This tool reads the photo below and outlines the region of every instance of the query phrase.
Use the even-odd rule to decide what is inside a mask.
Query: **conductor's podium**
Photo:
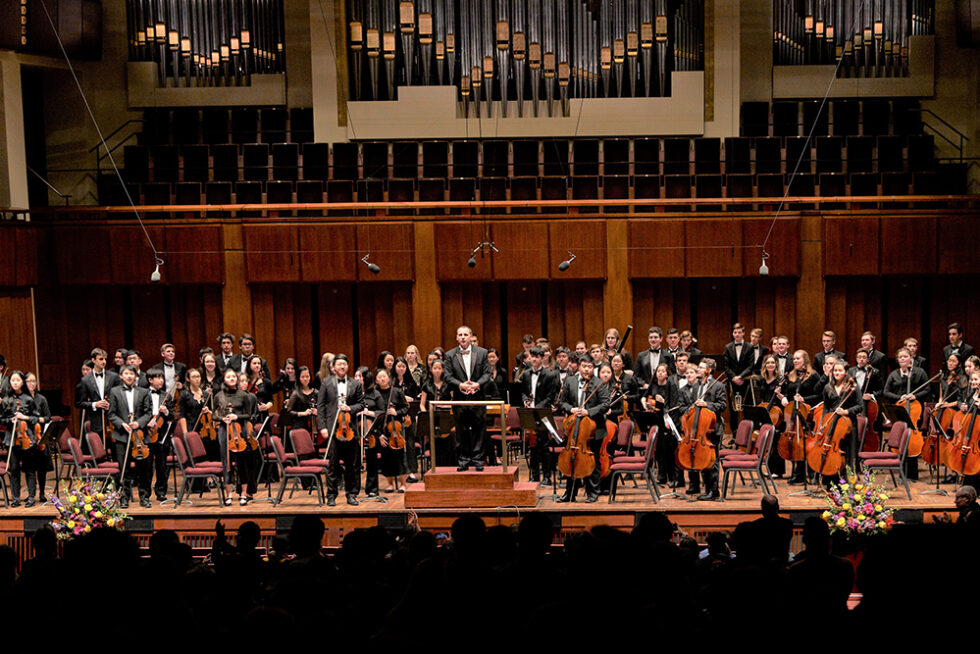
[[[438,467],[424,476],[423,482],[408,485],[405,492],[405,508],[489,508],[501,506],[532,507],[536,505],[538,482],[518,482],[518,467],[487,466],[481,473],[471,469],[463,472],[457,471],[455,467]]]

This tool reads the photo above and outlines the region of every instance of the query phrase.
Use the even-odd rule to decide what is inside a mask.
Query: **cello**
[[[715,463],[717,456],[714,445],[709,441],[707,435],[715,430],[717,422],[717,416],[713,410],[693,404],[685,413],[681,419],[682,430],[684,435],[675,452],[675,459],[678,465],[687,470],[704,470],[711,467]],[[705,391],[714,383],[721,383],[713,376],[705,386]]]
[[[980,389],[973,397],[972,405],[966,413],[959,413],[953,418],[954,436],[947,453],[947,467],[961,475],[975,475],[980,473],[980,422],[977,418],[980,407]]]
[[[594,421],[586,415],[581,417],[570,415],[564,419],[563,426],[566,436],[565,448],[559,455],[557,465],[559,472],[573,480],[571,497],[574,497],[574,480],[585,478],[592,474],[596,465],[595,457],[588,445],[589,440],[595,432],[596,426]],[[584,408],[593,395],[603,386],[600,382],[588,396],[584,398],[578,408]]]
[[[618,436],[618,424],[607,419],[606,424],[607,434],[603,439],[600,447],[599,456],[601,478],[605,478],[610,474],[613,457],[612,449],[615,441]],[[621,397],[625,397],[625,393],[617,393],[610,401],[611,405],[620,401]]]
[[[784,408],[784,416],[788,427],[780,436],[777,446],[777,452],[785,461],[798,462],[806,459],[806,444],[807,436],[811,433],[807,421],[812,408],[804,402],[791,401]]]
[[[944,390],[941,383],[940,394],[937,405],[942,407],[931,413],[930,428],[927,433],[921,454],[922,460],[930,466],[936,466],[945,463],[949,442],[948,431],[952,425],[955,411],[941,405],[951,402],[950,397],[959,393],[959,388],[955,387],[958,377],[957,371],[952,371],[947,381],[945,388],[950,389],[948,394],[944,394]],[[944,439],[941,443],[940,436]]]
[[[811,469],[824,476],[835,475],[842,469],[844,462],[844,455],[840,448],[840,442],[852,431],[853,421],[847,416],[842,416],[836,413],[855,391],[856,383],[852,377],[847,377],[842,390],[848,391],[843,396],[835,409],[822,417],[814,436],[807,445],[806,460]]]
[[[923,408],[922,402],[916,399],[907,399],[903,402],[899,402],[899,406],[904,406],[910,417],[910,425],[912,432],[909,438],[907,449],[907,457],[917,457],[921,454],[924,444],[924,438],[920,429],[919,429]],[[906,395],[913,395],[930,384],[936,379],[941,376],[940,372],[915,389],[907,391]],[[908,384],[910,385],[912,376],[908,376]]]
[[[876,399],[872,396],[872,400],[865,401],[866,431],[866,435],[864,441],[864,451],[879,451],[881,442],[880,436],[874,428],[876,422],[879,415],[879,407]],[[861,397],[868,393],[868,388],[872,374],[877,374],[877,370],[868,364],[865,371],[865,379],[861,391]]]

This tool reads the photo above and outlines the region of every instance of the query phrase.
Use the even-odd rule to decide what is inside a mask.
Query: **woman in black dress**
[[[25,384],[28,393],[34,401],[37,420],[42,434],[41,438],[45,448],[42,452],[39,448],[32,448],[34,463],[34,471],[36,475],[38,502],[44,501],[46,475],[53,467],[51,456],[50,440],[51,434],[47,433],[52,417],[49,405],[45,396],[38,392],[38,381],[36,375],[32,372],[27,372],[25,378]],[[29,492],[32,484],[28,484],[29,495],[28,502],[32,499],[33,495]],[[29,478],[32,473],[27,472]]]
[[[645,410],[651,412],[654,417],[654,423],[658,428],[658,437],[656,449],[654,453],[657,463],[657,483],[662,484],[669,483],[673,487],[684,487],[684,472],[676,465],[675,454],[678,442],[674,434],[668,427],[665,421],[667,414],[676,427],[681,422],[678,408],[680,404],[680,393],[675,381],[671,379],[669,367],[665,362],[657,366],[652,379],[641,401]]]
[[[237,473],[237,480],[234,489],[239,495],[240,505],[244,506],[253,498],[257,488],[257,480],[261,457],[261,451],[247,446],[243,452],[229,452],[227,427],[234,422],[240,424],[244,438],[250,423],[254,423],[258,417],[258,413],[256,396],[239,388],[239,377],[233,368],[227,368],[224,375],[222,388],[215,398],[215,417],[218,422],[218,435],[224,467],[224,480],[227,486],[225,505],[231,505],[231,462],[234,462]]]
[[[857,417],[864,411],[859,389],[853,389],[854,380],[847,373],[846,363],[838,361],[831,367],[830,380],[822,390],[822,400],[824,404],[824,419],[829,421],[829,417],[832,412],[842,417],[848,417],[851,421],[851,428],[850,435],[841,442],[841,448],[846,454],[852,468],[856,470],[856,450],[858,441],[857,424]],[[824,485],[829,488],[830,483],[837,480],[837,475],[828,475],[824,477]]]
[[[284,407],[296,386],[297,381],[296,379],[297,371],[296,360],[290,357],[285,360],[279,375],[276,380],[272,383],[271,388],[273,394],[281,393],[282,403]]]
[[[428,401],[432,400],[439,401],[451,401],[451,389],[444,379],[444,363],[442,359],[435,359],[430,366],[428,379],[424,383],[420,401],[420,413],[429,413]],[[453,445],[453,433],[438,433],[436,440],[436,466],[454,466],[457,460]],[[441,413],[450,413],[449,407],[438,407],[435,412],[437,415]],[[429,434],[421,434],[422,439],[427,439]]]
[[[396,423],[401,423],[408,412],[408,405],[402,389],[392,386],[387,370],[381,369],[376,374],[375,380],[380,397],[382,410],[377,414],[383,423],[378,432],[380,435],[378,439],[381,450],[381,474],[387,478],[389,485],[384,492],[404,492],[404,477],[406,473],[405,454],[404,449],[394,449],[389,441],[388,427]]]
[[[268,413],[273,405],[273,391],[271,382],[264,377],[261,358],[257,355],[253,355],[249,358],[246,369],[248,376],[248,380],[246,390],[256,396],[258,414],[257,421],[262,422],[268,417]]]
[[[395,357],[393,368],[392,385],[401,389],[409,406],[417,405],[421,394],[421,388],[412,375],[409,369],[407,360],[403,357]],[[415,421],[411,420],[408,425],[404,427],[404,434],[406,438],[406,447],[405,452],[406,468],[409,475],[407,479],[408,483],[416,482],[415,474],[418,470],[417,451]]]
[[[201,380],[202,388],[210,388],[216,393],[221,389],[222,381],[222,373],[218,370],[215,354],[209,353],[202,358],[202,378]]]
[[[211,386],[202,387],[202,372],[194,367],[187,370],[186,379],[187,383],[180,393],[180,414],[183,421],[185,432],[193,431],[200,433],[200,423],[204,413],[213,411],[215,394]],[[214,461],[221,461],[221,453],[217,439],[201,437],[209,460]],[[216,430],[218,425],[214,425]]]
[[[781,385],[785,383],[785,377],[779,374],[777,358],[772,354],[767,354],[761,363],[760,380],[755,382],[756,386],[757,399],[760,403],[777,408],[782,408],[781,399],[777,393],[782,391]],[[768,468],[774,477],[781,478],[785,473],[785,461],[779,454],[776,446],[781,435],[785,431],[786,425],[781,415],[776,424],[776,430],[773,435],[773,444],[768,461]]]
[[[810,358],[806,350],[796,350],[793,355],[793,369],[787,373],[781,391],[776,393],[785,408],[791,401],[802,402],[812,407],[822,400],[822,388],[819,381],[819,376],[810,365]],[[798,484],[803,483],[807,465],[805,461],[798,461],[793,463],[793,472],[788,484]]]
[[[387,409],[375,385],[374,375],[367,366],[363,366],[358,368],[354,375],[355,380],[361,382],[364,394],[364,409],[357,415],[357,429],[361,436],[366,471],[365,484],[365,491],[368,498],[378,498],[381,450],[379,434],[383,424],[375,419]]]
[[[26,423],[29,431],[33,434],[38,420],[34,401],[27,391],[24,372],[15,370],[7,376],[5,389],[0,404],[0,425],[5,426],[4,443],[12,448],[8,473],[12,498],[10,505],[14,507],[20,505],[21,469],[25,472],[28,488],[27,506],[33,506],[36,480],[35,469],[37,460],[35,447],[24,449],[12,443],[12,430],[14,423],[22,421]]]
[[[285,404],[283,414],[285,418],[285,425],[281,418],[280,422],[283,426],[282,433],[287,437],[292,429],[306,429],[314,439],[319,432],[315,427],[317,412],[317,391],[311,387],[312,374],[308,366],[300,366],[297,370],[297,380],[296,385]]]

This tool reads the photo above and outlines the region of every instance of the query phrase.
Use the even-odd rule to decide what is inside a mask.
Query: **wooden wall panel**
[[[19,286],[29,286],[38,284],[39,270],[42,260],[40,245],[42,241],[41,228],[32,226],[22,225],[15,230],[16,260],[15,283]],[[50,260],[44,256],[44,266],[48,265]]]
[[[785,276],[799,276],[801,271],[801,227],[799,218],[783,216],[773,224],[772,219],[741,219],[743,246],[743,275],[758,277],[762,251],[761,245],[765,242],[766,236],[772,226],[772,232],[765,250],[771,255],[767,262],[772,277]]]
[[[0,287],[11,287],[16,285],[17,265],[16,246],[16,227],[12,226],[0,226]]]
[[[939,222],[938,248],[941,255],[938,262],[938,269],[941,274],[973,274],[980,273],[980,257],[976,256],[977,215],[944,215]]]
[[[318,371],[320,357],[324,352],[343,353],[355,358],[357,354],[354,347],[354,330],[353,296],[354,288],[352,284],[323,284],[316,287],[318,302],[319,341],[320,351],[315,354],[314,363]],[[375,361],[361,362],[373,370]]]
[[[784,335],[789,337],[792,349],[802,348],[812,352],[812,346],[808,349],[805,344],[801,344],[798,332],[795,307],[796,299],[795,285],[780,280],[773,283],[773,300],[774,304],[773,319],[773,334]]]
[[[508,362],[512,361],[516,355],[520,346],[520,339],[523,334],[530,333],[536,337],[542,334],[544,310],[542,303],[543,297],[543,284],[534,282],[523,283],[513,282],[505,285],[508,331],[509,337],[506,345]]]
[[[457,222],[435,223],[434,228],[435,247],[437,255],[436,267],[437,279],[441,281],[452,281],[465,280],[476,281],[493,279],[492,257],[483,257],[476,255],[477,265],[473,269],[466,265],[471,250],[479,241],[483,240],[483,232],[479,223],[474,222]]]
[[[724,345],[731,340],[732,308],[732,299],[733,287],[732,280],[722,279],[712,279],[708,280],[697,280],[694,284],[694,296],[696,300],[696,326],[695,335],[698,340],[698,347],[706,355],[712,354],[717,355],[723,351]]]
[[[160,346],[168,340],[167,334],[168,326],[162,315],[169,289],[160,285],[134,286],[129,289],[133,321],[133,333],[132,342],[133,348],[139,350],[143,361],[142,370],[145,371],[161,361]]]
[[[138,226],[118,226],[109,230],[109,247],[111,266],[111,275],[113,284],[143,284],[150,283],[150,275],[154,269],[154,255],[142,228]],[[167,247],[164,228],[148,226],[146,230],[159,252],[166,252]],[[166,269],[162,268],[161,273],[167,273]]]
[[[823,268],[825,276],[846,275],[876,275],[879,271],[879,219],[875,217],[850,217],[824,217],[823,226]]]
[[[165,230],[166,238],[166,265],[163,269],[163,278],[166,283],[189,284],[224,284],[224,246],[221,227],[217,225],[205,225],[189,226],[167,225]]]
[[[685,242],[686,252],[685,271],[687,277],[739,277],[742,273],[742,232],[740,223],[733,219],[692,219],[685,222]]]
[[[300,273],[296,228],[277,225],[243,225],[244,247],[246,254],[246,279],[248,283],[299,281]]]
[[[276,349],[277,333],[275,321],[275,298],[277,286],[269,284],[255,284],[252,288],[252,329],[251,334],[255,340],[255,352],[266,359],[271,371],[278,359],[278,353]]]
[[[939,221],[932,217],[902,216],[889,216],[880,220],[880,272],[884,275],[906,275],[910,274],[931,275],[937,273],[937,226]]]
[[[359,264],[357,268],[358,280],[367,282],[388,281],[411,281],[414,277],[414,237],[412,223],[380,223],[380,224],[357,225],[357,251],[372,252],[370,260],[380,266],[381,270],[378,274],[371,273],[365,265]]]
[[[649,328],[653,326],[659,326],[665,334],[672,326],[681,331],[691,328],[692,323],[691,304],[692,283],[687,280],[668,280],[634,281],[634,331],[633,344],[635,349],[641,351],[647,348]]]
[[[882,286],[887,314],[883,332],[889,347],[888,353],[891,357],[896,349],[904,345],[905,338],[914,337],[919,341],[921,349],[923,341],[922,326],[923,291],[926,286],[921,278],[896,278],[884,280]],[[928,362],[928,366],[936,362]],[[921,356],[927,356],[924,351]]]
[[[492,254],[494,279],[501,280],[524,280],[547,279],[557,272],[557,263],[552,262],[554,256],[549,256],[549,224],[544,222],[505,222],[492,224],[491,231],[492,239],[499,251]],[[562,225],[569,226],[568,221]],[[587,241],[590,247],[592,242]]]
[[[8,366],[7,372],[15,369],[34,371],[38,364],[35,350],[34,309],[30,289],[10,289],[0,293],[0,314],[3,318],[4,327],[0,329],[0,352],[5,356]]]
[[[627,248],[629,243],[607,243],[606,225],[604,221],[594,220],[570,220],[560,221],[549,221],[550,239],[550,255],[547,262],[549,275],[555,279],[607,279],[607,248]],[[558,271],[558,265],[569,258],[569,251],[578,256],[567,271]]]
[[[356,228],[352,225],[318,225],[304,224],[297,226],[298,240],[300,253],[302,281],[310,282],[353,281],[357,279],[357,266],[363,266],[359,259],[369,252],[365,251],[359,254],[357,247]],[[370,261],[377,263],[377,256],[372,251]]]
[[[111,274],[110,259],[113,253],[108,251],[106,245],[109,241],[109,228],[104,226],[93,226],[79,227],[59,226],[54,229],[55,256],[60,284],[107,284],[111,282]],[[145,271],[147,281],[151,270]]]
[[[313,326],[313,307],[315,287],[308,285],[294,285],[291,290],[293,304],[294,318],[293,332],[294,346],[291,354],[285,356],[293,356],[297,359],[297,365],[306,365],[311,367],[311,373],[315,375],[314,367],[318,365],[320,354],[315,348],[316,338]],[[278,365],[282,365],[285,357],[283,357],[283,361],[277,361]]]
[[[670,278],[683,277],[685,273],[686,250],[683,248],[685,240],[684,220],[630,220],[628,230],[628,246],[630,250],[629,277],[634,278]]]

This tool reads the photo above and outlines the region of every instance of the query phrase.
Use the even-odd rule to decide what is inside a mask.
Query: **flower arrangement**
[[[68,540],[89,532],[93,529],[106,527],[121,529],[125,521],[131,518],[119,508],[119,493],[115,490],[113,482],[105,491],[94,490],[90,483],[76,480],[71,488],[65,485],[63,498],[48,496],[58,513],[57,517],[52,521],[52,525],[59,539]]]
[[[832,484],[826,496],[829,506],[822,514],[822,518],[826,520],[832,532],[843,531],[849,534],[871,535],[885,531],[893,522],[893,510],[888,508],[886,503],[889,498],[881,486],[876,484],[873,472],[866,469],[860,477],[856,476],[848,465],[845,476]]]

